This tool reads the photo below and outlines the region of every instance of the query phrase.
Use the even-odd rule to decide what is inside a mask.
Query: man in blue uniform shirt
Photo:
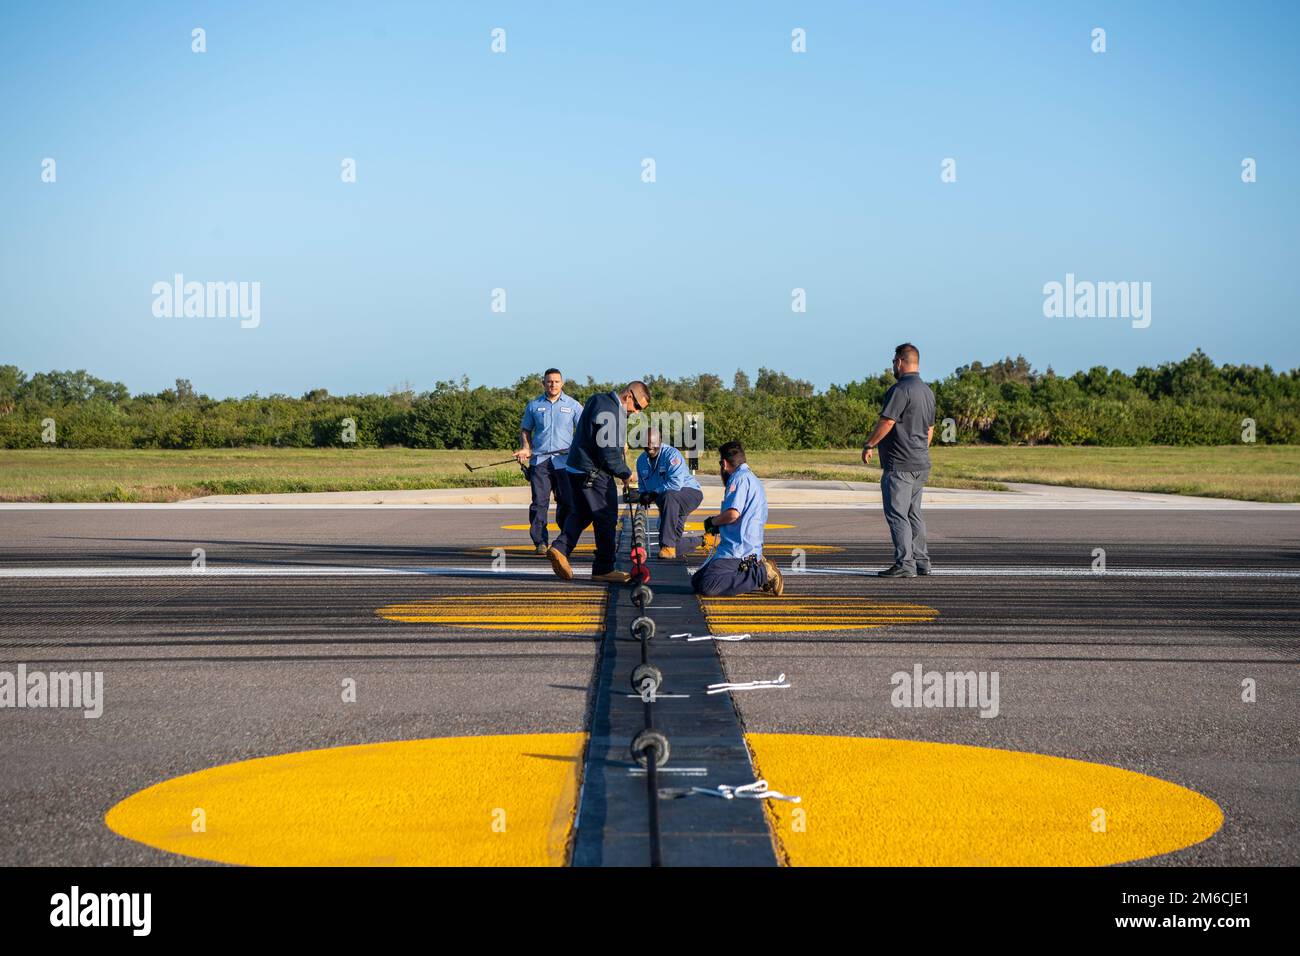
[[[781,596],[784,588],[782,577],[774,562],[762,554],[764,532],[768,509],[763,485],[746,463],[745,453],[739,441],[725,443],[719,450],[719,462],[725,490],[719,515],[704,519],[705,534],[718,533],[720,541],[712,556],[691,578],[693,592],[707,596],[731,596],[759,590]]]
[[[568,558],[584,530],[591,525],[595,526],[596,549],[591,576],[593,580],[627,583],[629,573],[615,569],[616,528],[619,507],[618,482],[627,490],[632,473],[626,463],[627,415],[643,410],[650,404],[650,392],[644,381],[632,381],[623,391],[594,395],[586,402],[575,428],[566,466],[574,505],[561,531],[546,554],[556,575],[565,580],[572,580],[573,574]]]
[[[552,491],[556,501],[556,525],[562,528],[572,507],[571,491],[566,469],[568,451],[576,423],[582,411],[583,405],[563,392],[564,378],[557,368],[546,369],[543,380],[544,393],[527,404],[521,420],[521,445],[514,457],[522,464],[526,464],[531,487],[530,522],[530,535],[538,555],[545,555],[548,549],[548,515]]]
[[[646,448],[639,457],[636,464],[640,502],[644,507],[654,503],[659,508],[659,558],[672,559],[677,557],[676,548],[687,516],[699,506],[703,497],[699,483],[691,473],[682,454],[671,445],[662,445],[659,429],[652,428],[647,431]]]

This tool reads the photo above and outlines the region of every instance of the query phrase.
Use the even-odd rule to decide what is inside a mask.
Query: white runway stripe
[[[491,503],[473,504],[451,503],[289,503],[198,503],[184,501],[178,502],[99,503],[91,502],[0,502],[0,511],[71,511],[78,510],[111,511],[148,510],[173,511],[194,510],[203,511],[234,510],[270,511],[289,510],[360,510],[379,511],[397,509],[408,510],[508,510],[517,512],[528,507],[527,503]]]
[[[507,578],[521,576],[554,577],[551,569],[508,569],[497,571],[480,567],[436,567],[291,565],[275,566],[231,565],[209,565],[205,570],[196,570],[189,567],[139,567],[105,565],[77,567],[0,567],[0,578],[155,578],[256,577],[389,576],[474,576]]]
[[[1102,579],[1115,577],[1134,578],[1239,579],[1300,579],[1300,569],[1230,568],[1109,568],[1103,572],[1094,571],[1088,567],[1008,566],[953,566],[933,569],[932,574],[938,576],[1084,578]],[[877,576],[880,566],[852,567],[806,568],[801,571],[781,570],[786,575],[812,574]]]
[[[508,568],[498,572],[485,567],[352,566],[310,565],[211,565],[200,571],[186,566],[134,566],[101,565],[73,567],[45,566],[0,567],[0,578],[159,578],[256,577],[399,576],[554,577],[550,568]],[[1228,568],[1115,568],[1099,573],[1086,568],[1031,566],[953,566],[934,570],[934,576],[1073,578],[1272,579],[1288,580],[1300,579],[1300,569]],[[785,575],[832,575],[876,577],[880,567],[872,565],[825,568],[806,568],[802,571],[782,570]]]

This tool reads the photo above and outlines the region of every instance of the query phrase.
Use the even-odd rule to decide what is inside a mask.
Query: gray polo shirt
[[[882,470],[905,471],[923,471],[931,467],[928,445],[928,429],[934,425],[936,402],[933,392],[917,373],[905,373],[885,394],[880,417],[895,420],[895,426],[878,445]]]

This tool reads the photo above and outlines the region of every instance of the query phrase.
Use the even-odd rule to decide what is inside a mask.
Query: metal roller
[[[655,695],[663,685],[663,674],[654,664],[643,663],[636,666],[631,675],[631,684],[634,691],[639,694],[645,696],[648,690]]]
[[[639,733],[633,741],[631,747],[631,753],[634,760],[642,767],[647,767],[649,763],[649,756],[647,751],[653,751],[656,768],[661,768],[667,765],[670,755],[670,747],[669,742],[665,735],[652,728],[647,728]]]

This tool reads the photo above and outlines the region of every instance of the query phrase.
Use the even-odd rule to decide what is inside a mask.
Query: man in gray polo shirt
[[[862,462],[868,464],[876,447],[880,450],[882,473],[880,482],[885,516],[893,542],[894,564],[878,574],[883,577],[911,577],[930,574],[931,568],[926,541],[926,529],[921,513],[922,491],[932,467],[928,450],[932,439],[936,405],[934,393],[919,375],[919,350],[909,342],[896,347],[892,368],[897,381],[885,395],[880,418],[863,449]]]

